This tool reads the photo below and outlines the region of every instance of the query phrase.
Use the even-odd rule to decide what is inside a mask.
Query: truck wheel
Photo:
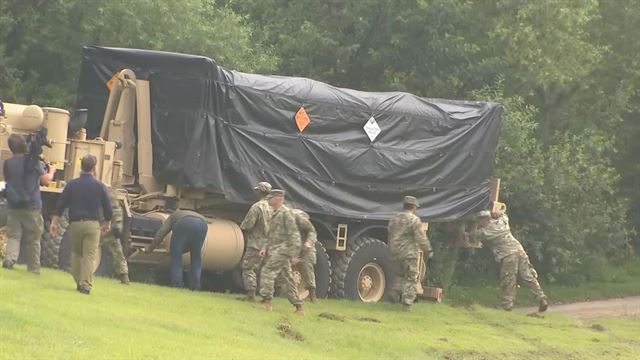
[[[41,257],[40,261],[42,266],[53,268],[58,268],[60,247],[62,236],[52,237],[50,233],[49,234],[50,221],[46,219],[44,226],[44,232],[42,236],[41,245]]]
[[[113,258],[109,249],[105,246],[99,246],[99,249],[97,263],[97,268],[94,268],[94,274],[98,276],[107,277],[113,277],[115,272],[113,264]]]
[[[327,252],[323,244],[318,240],[315,245],[317,254],[316,261],[315,269],[316,285],[316,296],[319,298],[326,298],[329,293],[331,281],[331,263]]]
[[[349,245],[345,252],[337,254],[334,259],[334,267],[332,273],[332,292],[334,296],[368,302],[379,302],[391,288],[394,275],[393,264],[387,245],[377,239],[369,237],[363,237],[357,239]]]

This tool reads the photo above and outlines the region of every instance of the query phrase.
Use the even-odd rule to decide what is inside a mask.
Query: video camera
[[[27,147],[27,151],[26,156],[28,164],[32,168],[36,168],[42,162],[48,169],[48,164],[42,160],[41,155],[43,151],[42,147],[45,146],[51,148],[52,144],[50,140],[47,136],[48,132],[47,128],[41,125],[35,132],[30,134],[26,136]]]

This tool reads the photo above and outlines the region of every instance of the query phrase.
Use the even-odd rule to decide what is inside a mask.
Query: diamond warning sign
[[[298,128],[300,132],[304,132],[302,131],[309,125],[310,121],[310,119],[305,110],[304,107],[301,106],[298,110],[295,115],[295,121]]]
[[[381,131],[381,130],[376,120],[372,115],[362,129],[364,129],[364,130],[367,134],[371,142],[373,142],[377,137]]]

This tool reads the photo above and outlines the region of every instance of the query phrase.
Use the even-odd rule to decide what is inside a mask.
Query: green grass
[[[551,284],[542,284],[543,289],[553,304],[624,297],[640,295],[640,258],[620,266],[603,266],[592,270],[592,280],[587,283],[571,286]],[[445,302],[454,305],[462,305],[477,304],[487,306],[494,306],[499,304],[500,288],[496,285],[485,285],[481,286],[453,286],[445,293]],[[526,287],[519,287],[515,306],[521,306],[536,305],[536,300]]]
[[[640,348],[637,330],[640,326],[639,319],[614,319],[598,320],[605,331],[592,330],[593,322],[583,322],[555,314],[549,314],[539,318],[520,313],[508,313],[478,306],[454,307],[444,304],[418,303],[413,313],[400,313],[398,306],[390,304],[366,304],[348,301],[324,300],[316,304],[308,304],[306,316],[292,315],[293,307],[282,299],[275,300],[273,312],[269,313],[250,304],[234,300],[232,295],[209,293],[197,293],[144,284],[121,285],[112,279],[96,278],[94,290],[90,296],[78,294],[70,275],[63,272],[45,269],[41,276],[31,275],[20,265],[15,271],[0,270],[0,359],[111,358],[210,358],[214,357],[250,359],[281,358],[362,358],[399,359],[426,358],[459,359],[562,359],[637,358]],[[303,341],[281,336],[277,326],[282,323],[303,336]],[[318,316],[322,311],[344,316],[344,322],[326,319]],[[358,320],[365,317],[376,319],[380,323]]]

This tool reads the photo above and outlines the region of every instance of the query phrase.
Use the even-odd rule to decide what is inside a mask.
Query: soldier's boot
[[[251,302],[255,301],[255,290],[248,290],[246,293],[246,295],[239,297],[236,298],[237,300]]]
[[[263,298],[260,304],[261,307],[268,311],[272,311],[272,300],[268,298]]]
[[[404,303],[402,305],[402,311],[405,312],[411,312],[413,311],[412,306],[412,305]]]
[[[538,312],[545,312],[548,308],[549,304],[547,298],[541,298],[539,304]]]
[[[3,267],[3,268],[11,270],[13,269],[13,265],[14,265],[12,261],[10,260],[4,260],[2,265]]]
[[[294,313],[297,314],[304,315],[304,309],[302,304],[298,304],[294,305],[296,309]]]
[[[308,288],[309,294],[307,298],[310,302],[315,303],[318,299],[316,295],[316,293],[315,288]]]
[[[118,277],[121,283],[121,284],[125,285],[129,285],[130,283],[130,281],[127,273],[123,273],[125,274],[119,274]]]

